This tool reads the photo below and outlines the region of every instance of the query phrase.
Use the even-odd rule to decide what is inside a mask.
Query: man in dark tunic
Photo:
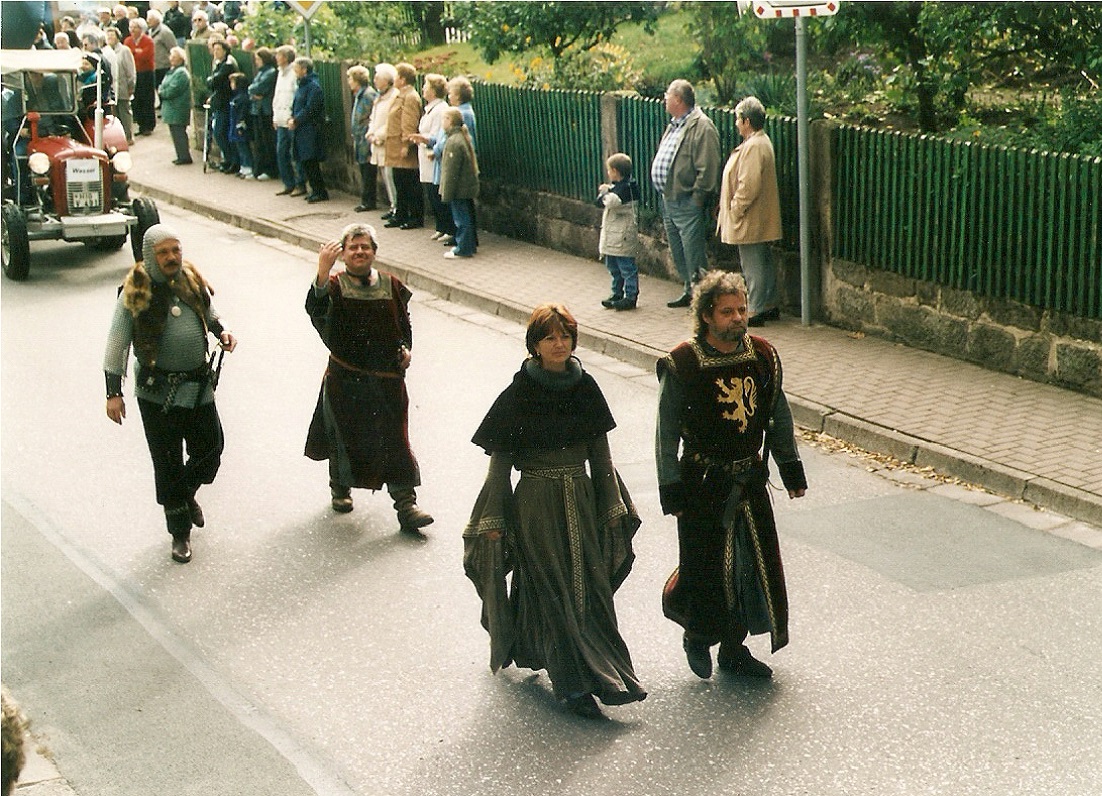
[[[740,274],[718,271],[710,273],[697,284],[692,303],[696,334],[657,363],[660,386],[656,441],[658,480],[663,512],[678,517],[679,566],[667,583],[663,598],[664,614],[685,628],[683,644],[691,670],[705,680],[712,675],[711,645],[720,644],[718,666],[737,675],[767,677],[773,673],[767,665],[753,658],[743,642],[748,634],[770,633],[773,653],[787,644],[787,599],[777,534],[769,495],[767,457],[772,455],[790,499],[804,496],[807,484],[796,448],[791,414],[782,389],[781,358],[766,340],[746,334],[748,309],[745,281]]]
[[[341,241],[330,241],[320,248],[316,279],[306,298],[306,310],[331,355],[308,434],[305,453],[310,459],[329,461],[332,508],[341,513],[352,511],[351,487],[376,490],[386,486],[394,502],[402,532],[417,534],[434,519],[416,505],[415,487],[420,484],[420,473],[408,439],[408,398],[404,377],[411,360],[412,332],[408,308],[411,293],[395,276],[372,267],[378,246],[374,228],[365,224],[352,224],[343,229]],[[344,259],[345,269],[331,273],[338,259]]]

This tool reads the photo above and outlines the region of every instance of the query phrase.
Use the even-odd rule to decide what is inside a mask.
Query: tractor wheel
[[[152,226],[159,223],[159,214],[155,204],[152,200],[144,197],[140,197],[133,200],[132,207],[133,213],[138,220],[137,226],[131,234],[132,253],[136,262],[142,261],[144,257],[143,252],[143,240],[145,232]]]
[[[8,278],[18,281],[25,280],[29,273],[30,260],[29,241],[26,218],[21,208],[14,204],[4,204],[2,210],[2,251],[0,255],[3,270]]]

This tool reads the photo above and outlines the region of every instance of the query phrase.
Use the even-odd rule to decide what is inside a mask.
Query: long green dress
[[[612,595],[629,574],[633,560],[632,538],[640,523],[630,498],[612,463],[606,432],[616,426],[600,389],[575,358],[571,360],[566,374],[550,374],[528,359],[510,386],[497,399],[473,439],[491,455],[490,469],[464,533],[464,567],[483,600],[482,622],[491,637],[491,670],[512,664],[535,670],[545,669],[559,699],[590,693],[608,705],[642,700],[647,695],[635,675],[627,647],[619,632]],[[514,467],[521,473],[514,490],[510,473]]]

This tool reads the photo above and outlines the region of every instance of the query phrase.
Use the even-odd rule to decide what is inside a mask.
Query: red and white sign
[[[818,17],[834,15],[838,10],[840,0],[825,0],[819,3],[812,0],[753,0],[751,6],[757,17],[767,19],[805,17]]]

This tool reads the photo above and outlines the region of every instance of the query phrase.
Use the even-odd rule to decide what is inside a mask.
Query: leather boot
[[[179,563],[186,563],[190,562],[192,555],[190,544],[190,531],[183,534],[174,534],[171,549],[171,556],[173,560]]]
[[[400,531],[404,533],[418,534],[420,528],[424,527],[434,522],[434,518],[419,508],[416,503],[416,494],[413,488],[389,490],[400,525]]]
[[[335,486],[331,484],[331,506],[334,511],[340,513],[348,513],[353,511],[353,502],[350,493],[350,487]]]

